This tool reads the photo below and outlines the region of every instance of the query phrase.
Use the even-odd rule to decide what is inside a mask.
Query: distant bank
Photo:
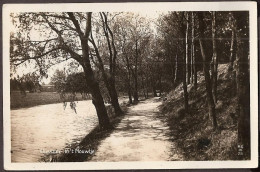
[[[11,100],[10,105],[11,103],[11,109],[16,109],[28,107],[33,107],[33,106],[49,104],[57,103],[61,103],[62,101],[60,98],[60,94],[56,92],[39,92],[31,93],[27,92],[26,95],[22,94],[18,91],[14,91],[16,92],[11,92],[10,96]],[[81,97],[83,96],[79,93],[76,94],[76,99],[79,101],[85,100]]]

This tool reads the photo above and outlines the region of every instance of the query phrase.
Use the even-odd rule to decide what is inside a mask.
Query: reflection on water
[[[95,109],[91,101],[83,101],[76,103],[77,114],[67,105],[64,111],[63,103],[44,105],[28,108],[24,108],[16,110],[11,110],[11,144],[12,154],[11,156],[12,162],[37,162],[43,156],[42,151],[60,150],[64,148],[68,144],[78,142],[92,130],[98,123]]]

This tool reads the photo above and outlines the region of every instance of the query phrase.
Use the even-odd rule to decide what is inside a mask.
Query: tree
[[[191,18],[191,23],[192,31],[191,38],[192,36],[191,50],[192,54],[191,52],[192,65],[191,63],[192,68],[192,70],[191,68],[192,74],[190,74],[195,76],[192,78],[194,78],[193,82],[195,90],[197,89],[197,67],[196,63],[197,63],[195,56],[195,44],[194,46],[195,42],[194,43],[195,35],[195,21],[194,23],[195,19],[194,12],[192,12],[191,15],[192,15]]]
[[[230,63],[229,67],[232,72],[233,68],[233,64],[235,59],[236,49],[237,46],[236,45],[236,21],[233,16],[233,13],[230,12],[229,15],[229,21],[231,24],[231,32],[232,32],[230,47],[230,54],[229,63]]]
[[[89,92],[89,89],[87,85],[85,78],[84,80],[85,76],[84,72],[79,72],[81,73],[77,73],[69,74],[66,79],[65,88],[65,92],[77,93],[81,93],[82,97],[85,98],[86,94],[90,93]]]
[[[66,81],[66,75],[64,71],[63,70],[59,70],[57,69],[51,78],[51,84],[53,84],[55,89],[56,89],[58,93],[64,92],[65,91]]]
[[[138,89],[143,88],[142,79],[148,81],[148,80],[144,78],[144,73],[142,69],[145,65],[144,60],[149,54],[148,50],[145,50],[150,46],[149,44],[151,37],[152,33],[149,22],[143,17],[137,14],[131,13],[125,13],[125,15],[117,16],[116,21],[114,27],[116,29],[115,42],[117,42],[116,46],[118,46],[117,51],[118,49],[118,55],[120,58],[121,65],[125,66],[127,71],[128,77],[129,79],[127,84],[128,86],[128,91],[129,101],[131,102],[132,97],[134,98],[134,102],[138,102],[139,98],[139,94],[140,90]],[[120,68],[123,69],[125,68]]]
[[[185,52],[186,57],[183,55],[183,82],[184,98],[184,104],[185,109],[186,113],[188,110],[188,97],[187,84],[186,77],[189,75],[185,75],[188,73],[187,67],[188,69],[188,33],[189,25],[188,21],[187,21],[186,22],[186,27],[184,31],[182,32],[186,31],[185,41],[186,49],[185,47],[186,52],[186,54]],[[187,12],[186,15],[186,20],[189,20],[188,19],[189,14]],[[185,60],[186,58],[186,62],[185,64]]]
[[[114,107],[115,113],[120,116],[123,112],[120,107],[118,100],[118,95],[115,86],[115,81],[116,65],[117,51],[115,46],[115,42],[113,33],[108,23],[108,18],[106,13],[102,12],[103,13],[99,13],[101,19],[103,31],[107,42],[107,45],[109,53],[109,74],[107,74],[104,68],[104,64],[98,48],[96,44],[92,32],[90,41],[94,48],[96,58],[97,56],[98,62],[97,67],[99,68],[102,74],[106,87],[108,90],[109,95],[111,99],[112,106]],[[93,61],[93,56],[92,59]]]
[[[249,16],[241,12],[234,12],[233,14],[236,21],[236,26],[235,26],[237,31],[236,36],[236,42],[237,48],[236,59],[237,67],[236,72],[237,94],[237,113],[239,117],[238,124],[238,143],[239,145],[243,145],[245,156],[243,157],[247,158],[250,157],[250,100],[250,92],[249,69],[249,38],[248,21]]]
[[[206,55],[204,48],[205,47],[204,42],[206,38],[205,35],[205,29],[206,27],[203,18],[203,12],[198,12],[199,24],[199,30],[200,32],[199,37],[200,35],[199,41],[201,52],[201,54],[203,58],[203,68],[205,79],[206,87],[207,99],[209,111],[209,115],[212,119],[211,118],[212,122],[213,130],[217,129],[218,125],[217,124],[215,108],[215,105],[212,92],[212,87],[209,70],[209,65],[210,61],[209,60],[208,55]]]
[[[217,99],[217,84],[218,68],[218,58],[217,54],[216,39],[216,13],[214,10],[212,13],[212,45],[213,49],[212,66],[213,64],[212,71],[212,84],[213,94],[213,98],[216,105]]]
[[[85,79],[90,91],[92,95],[92,101],[95,107],[99,121],[99,125],[101,129],[106,129],[111,127],[111,126],[100,90],[98,83],[96,80],[91,66],[88,42],[91,29],[92,12],[82,13],[75,13],[69,12],[67,13],[20,13],[16,15],[19,21],[18,26],[19,31],[26,40],[20,40],[21,44],[13,46],[17,49],[11,51],[11,63],[20,64],[30,60],[35,60],[40,69],[47,69],[50,65],[71,59],[77,61],[82,67],[85,74]],[[33,40],[30,36],[30,31],[32,30],[40,32],[41,30],[43,36],[37,40]],[[12,41],[20,37],[16,37],[15,39],[11,39],[11,44],[14,44],[18,41]]]
[[[189,43],[189,20],[190,16],[189,12],[186,12],[186,31],[185,35],[186,41],[185,40],[186,50],[186,68],[185,66],[186,72],[186,83],[189,84],[190,84],[190,63],[189,48],[190,48]]]

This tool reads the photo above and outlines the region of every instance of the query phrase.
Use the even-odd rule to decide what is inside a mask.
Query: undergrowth
[[[172,151],[177,151],[183,153],[184,160],[190,161],[197,160],[195,161],[206,160],[237,160],[242,158],[238,156],[237,147],[237,117],[235,112],[236,104],[236,99],[233,89],[234,91],[231,75],[228,71],[228,64],[219,65],[217,98],[216,109],[216,113],[218,125],[218,130],[213,131],[211,120],[208,113],[208,107],[206,98],[205,83],[204,77],[202,72],[198,72],[198,85],[196,91],[193,85],[188,85],[189,101],[189,109],[186,113],[183,107],[184,101],[182,87],[182,83],[178,86],[167,95],[167,99],[160,108],[167,119],[171,132],[172,141],[175,142],[176,146]],[[248,159],[248,157],[243,157],[243,159]]]

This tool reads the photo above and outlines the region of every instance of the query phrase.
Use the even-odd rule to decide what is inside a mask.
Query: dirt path
[[[129,107],[128,113],[125,116],[110,136],[101,142],[101,143],[93,158],[89,161],[155,161],[180,160],[181,157],[172,153],[173,147],[174,146],[169,140],[169,127],[162,120],[158,118],[158,107],[161,103],[157,98],[153,98],[141,102],[137,105]]]

